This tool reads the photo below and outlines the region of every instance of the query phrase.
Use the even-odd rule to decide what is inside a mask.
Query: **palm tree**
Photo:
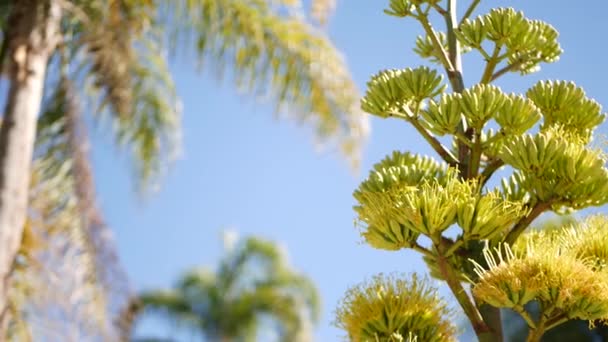
[[[96,205],[92,169],[87,155],[86,116],[110,123],[116,144],[130,151],[139,188],[144,189],[158,180],[166,164],[174,157],[179,145],[179,103],[166,67],[165,51],[194,51],[200,64],[220,76],[229,69],[239,88],[270,98],[282,113],[288,107],[291,117],[314,124],[320,138],[339,141],[345,153],[355,160],[360,142],[366,131],[365,117],[358,115],[356,90],[343,60],[320,27],[334,0],[314,0],[315,21],[306,20],[298,0],[0,0],[1,47],[0,52],[0,71],[10,82],[5,110],[0,129],[0,279],[14,278],[12,282],[0,281],[0,337],[14,329],[22,316],[28,319],[40,312],[14,298],[31,299],[31,284],[48,285],[51,278],[64,280],[64,276],[38,272],[69,259],[79,272],[73,285],[85,284],[94,291],[98,302],[121,302],[103,295],[113,291],[125,293],[126,282],[114,255],[107,228]],[[20,293],[9,299],[8,291]],[[67,288],[50,293],[71,292]],[[74,317],[87,317],[78,312]],[[57,319],[65,324],[70,320]]]
[[[212,273],[206,270],[195,270],[188,272],[181,277],[173,289],[141,293],[140,299],[144,312],[162,313],[177,324],[201,333],[210,341],[255,341],[262,318],[272,318],[276,325],[281,341],[310,341],[308,319],[316,321],[318,317],[319,303],[317,292],[311,281],[307,278],[294,272],[287,264],[283,253],[274,243],[250,237],[234,250],[229,250],[216,272]]]

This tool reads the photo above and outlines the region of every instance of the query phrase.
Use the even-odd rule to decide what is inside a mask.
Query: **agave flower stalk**
[[[592,146],[593,132],[606,118],[599,103],[587,96],[582,88],[570,81],[540,81],[523,94],[505,93],[495,81],[508,73],[528,74],[539,70],[541,64],[557,61],[561,53],[557,31],[546,22],[527,18],[524,13],[511,8],[495,8],[477,17],[473,16],[481,0],[472,0],[459,19],[457,0],[390,0],[386,13],[394,17],[415,19],[422,26],[424,34],[416,40],[414,51],[422,58],[438,65],[443,72],[426,67],[383,70],[371,77],[360,105],[364,111],[382,118],[405,121],[413,126],[442,160],[397,150],[376,165],[354,194],[363,239],[373,248],[397,251],[408,247],[422,253],[433,277],[446,282],[473,328],[479,341],[503,341],[500,308],[509,308],[520,314],[530,327],[529,341],[538,341],[547,330],[574,318],[594,322],[608,319],[608,281],[604,267],[608,248],[608,225],[605,218],[593,218],[557,232],[535,235],[525,231],[544,212],[566,213],[592,206],[600,206],[608,201],[608,171],[605,154]],[[391,340],[393,332],[402,336],[418,334],[419,325],[404,326],[392,324],[345,324],[370,310],[353,297],[352,289],[338,314],[338,323],[353,341]],[[479,83],[465,88],[461,57],[464,52],[480,54],[484,60]],[[406,286],[391,288],[399,300],[420,295]],[[499,181],[500,186],[491,188],[489,182],[503,165],[513,172]],[[525,305],[537,302],[542,310],[536,320]],[[437,14],[444,19],[445,31],[438,30],[441,24],[431,21]],[[385,305],[385,312],[392,312],[387,303],[375,302],[376,307]],[[455,227],[459,230],[456,237],[445,233]],[[452,139],[452,145],[443,145],[447,137]],[[451,340],[437,335],[436,341]],[[428,305],[439,316],[441,310]],[[433,340],[419,334],[418,339]]]

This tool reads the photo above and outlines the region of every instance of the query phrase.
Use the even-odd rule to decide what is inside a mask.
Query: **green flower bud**
[[[488,121],[494,117],[498,111],[502,109],[507,99],[507,95],[505,94],[496,86],[480,84],[465,90],[462,94],[460,101],[462,110],[465,117],[471,126],[481,129],[485,124]]]
[[[595,101],[587,97],[583,89],[576,86],[573,82],[557,81],[541,81],[528,90],[526,94],[529,99],[533,101],[543,114],[544,120],[543,125],[540,129],[545,130],[556,125],[560,125],[562,129],[568,132],[576,133],[588,142],[591,137],[591,131],[605,120],[605,114],[601,112],[601,106]]]
[[[501,159],[506,163],[521,171],[524,182],[519,184],[541,201],[552,201],[562,206],[578,209],[593,205],[601,205],[607,201],[608,181],[608,169],[604,166],[606,161],[603,152],[586,147],[581,139],[577,140],[577,136],[570,134],[559,127],[554,126],[535,135],[525,135],[512,138],[504,144],[500,154]]]
[[[442,183],[447,179],[448,171],[446,164],[440,164],[431,158],[405,153],[395,152],[375,166],[370,175],[353,194],[358,203],[354,208],[363,227],[362,235],[366,242],[375,248],[390,250],[395,250],[411,247],[418,237],[420,232],[417,219],[412,217],[411,202],[415,200],[408,193],[418,193],[417,185],[426,180]]]
[[[524,75],[538,70],[541,62],[553,62],[558,59],[562,51],[557,41],[558,33],[552,26],[542,21],[526,19],[522,12],[518,12],[511,8],[498,8],[492,10],[487,14],[480,16],[473,20],[466,19],[458,28],[455,33],[458,40],[465,46],[483,51],[483,44],[485,40],[491,41],[500,49],[507,49],[502,58],[506,60],[512,71],[519,71]]]
[[[415,69],[408,68],[399,70],[395,69],[385,70],[373,76],[371,80],[367,83],[368,88],[365,95],[361,101],[361,109],[367,112],[383,117],[387,117],[401,112],[403,107],[418,103],[419,104],[425,99],[434,97],[440,94],[445,90],[446,86],[442,84],[443,77],[434,70],[424,67],[420,67]]]
[[[492,191],[482,195],[478,194],[477,191],[473,191],[470,196],[462,201],[459,206],[457,219],[458,225],[463,229],[463,237],[465,240],[480,240],[491,239],[502,234],[527,213],[523,208],[523,202],[506,201],[498,191]]]

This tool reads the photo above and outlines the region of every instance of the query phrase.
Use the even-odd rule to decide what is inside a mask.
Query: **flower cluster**
[[[451,314],[445,303],[438,298],[436,290],[428,285],[426,279],[420,279],[414,274],[409,280],[403,279],[395,275],[380,275],[374,277],[371,281],[360,284],[348,290],[346,295],[337,311],[337,318],[336,325],[347,332],[349,340],[354,342],[379,341],[400,341],[406,337],[420,341],[437,342],[456,341],[456,329],[449,321]]]

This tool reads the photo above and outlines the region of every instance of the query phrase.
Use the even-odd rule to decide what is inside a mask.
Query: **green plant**
[[[151,313],[162,314],[180,326],[201,333],[211,341],[255,341],[259,328],[266,319],[271,318],[276,324],[274,326],[282,341],[310,341],[311,323],[318,321],[319,314],[319,298],[317,290],[310,279],[296,272],[289,265],[284,252],[274,243],[256,238],[249,237],[227,252],[216,272],[203,269],[195,269],[184,274],[179,280],[174,289],[147,291],[139,296],[140,310]]]
[[[481,0],[470,1],[461,18],[457,17],[457,0],[391,0],[386,13],[399,18],[412,18],[422,25],[425,35],[417,38],[414,50],[419,56],[438,65],[447,75],[447,85],[439,71],[426,67],[384,70],[372,77],[361,103],[364,111],[381,117],[407,121],[430,144],[441,160],[406,152],[395,152],[377,164],[354,193],[357,204],[355,208],[365,242],[375,248],[395,251],[408,248],[421,252],[433,278],[445,281],[471,324],[479,341],[503,341],[500,309],[507,308],[517,312],[530,326],[528,341],[538,341],[546,331],[569,320],[580,319],[595,322],[608,319],[608,274],[605,267],[608,256],[608,219],[598,216],[549,231],[525,231],[544,212],[568,213],[591,206],[600,206],[608,201],[608,172],[605,153],[592,146],[593,131],[605,118],[600,105],[572,82],[544,81],[536,83],[524,94],[508,94],[492,83],[505,74],[516,72],[525,75],[538,70],[541,63],[556,62],[562,51],[557,41],[558,32],[547,23],[526,18],[523,13],[510,8],[497,8],[476,18],[471,17]],[[336,325],[345,329],[352,341],[388,341],[418,333],[444,313],[439,299],[426,293],[426,286],[397,286],[403,279],[389,278],[392,299],[384,299],[373,312],[361,301],[351,299],[373,291],[376,282],[351,289],[338,310]],[[480,54],[484,60],[481,79],[473,86],[465,88],[460,55],[466,51]],[[394,310],[394,302],[405,301],[405,297],[436,304],[425,306],[432,314],[421,314],[406,310]],[[454,337],[448,333],[417,337],[421,340],[451,341]],[[435,14],[445,20],[445,32],[438,31],[430,20]],[[501,167],[511,172],[511,176],[489,182]],[[537,304],[540,312],[535,318],[526,308],[532,303]]]
[[[180,106],[168,66],[169,57],[184,53],[219,77],[228,75],[240,90],[268,100],[281,112],[313,127],[319,140],[339,143],[342,151],[355,165],[367,128],[367,118],[357,110],[357,90],[342,57],[321,27],[335,7],[335,0],[313,0],[310,16],[298,0],[0,0],[0,73],[8,82],[4,99],[5,107],[0,122],[0,278],[0,340],[48,339],[51,333],[53,340],[117,340],[117,317],[129,292],[127,279],[118,263],[103,216],[97,205],[93,168],[89,159],[88,123],[92,121],[109,124],[111,137],[118,146],[129,153],[138,187],[143,190],[156,183],[180,148]]]

